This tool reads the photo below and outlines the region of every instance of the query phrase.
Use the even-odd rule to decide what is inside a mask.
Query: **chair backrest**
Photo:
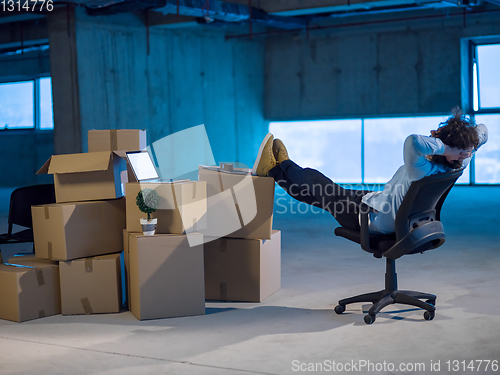
[[[9,233],[11,233],[13,224],[29,228],[32,228],[32,224],[31,205],[37,205],[55,203],[55,195],[54,184],[43,184],[41,185],[34,185],[15,189],[12,193],[10,199],[10,203],[8,223],[9,227]]]
[[[462,174],[462,170],[441,173],[425,177],[412,183],[397,212],[395,224],[396,239],[399,240],[404,237],[414,228],[419,226],[423,222],[435,221],[440,221],[440,212],[445,199],[456,181]]]

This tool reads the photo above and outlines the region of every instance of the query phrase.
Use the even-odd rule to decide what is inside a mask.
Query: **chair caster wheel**
[[[436,305],[436,300],[434,299],[432,300],[428,299],[430,300],[426,300],[425,302],[434,306]]]
[[[335,312],[340,315],[341,314],[345,311],[345,306],[343,305],[337,305],[334,309]]]
[[[435,316],[435,312],[434,311],[430,312],[431,311],[425,311],[424,314],[424,319],[428,321],[433,320]]]
[[[369,325],[375,322],[376,318],[376,316],[374,315],[366,314],[364,318],[364,322]]]

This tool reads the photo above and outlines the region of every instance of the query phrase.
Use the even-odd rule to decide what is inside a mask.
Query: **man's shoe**
[[[277,165],[276,160],[273,154],[273,142],[274,136],[270,133],[268,133],[262,142],[260,146],[258,155],[253,167],[252,171],[253,175],[267,177],[270,170]]]
[[[280,139],[274,139],[273,144],[273,153],[276,160],[277,164],[279,164],[286,160],[289,160],[289,158],[286,147]]]

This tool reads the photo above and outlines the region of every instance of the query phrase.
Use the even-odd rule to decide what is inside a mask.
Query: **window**
[[[0,112],[0,130],[5,129],[53,129],[53,117],[51,85],[51,77],[19,82],[0,83],[0,103],[2,103],[2,108]]]
[[[21,82],[0,84],[0,101],[2,104],[2,111],[0,111],[0,129],[19,129],[32,128],[34,125],[34,81],[29,81],[27,82]]]
[[[475,183],[497,184],[500,183],[500,114],[492,114],[490,115],[476,115],[475,120],[477,124],[484,123],[488,128],[488,142],[482,146],[479,152],[475,156]]]
[[[487,109],[496,108],[500,109],[500,71],[498,68],[500,65],[500,44],[479,44],[473,46],[472,57],[473,64],[472,79],[473,107],[475,112]]]
[[[47,78],[41,78],[39,81],[40,89],[39,87],[40,97],[40,129],[53,129],[54,126],[53,121],[53,112],[52,91],[51,78],[49,77]]]
[[[309,121],[293,122],[272,122],[269,127],[271,132],[278,138],[282,140],[289,150],[291,159],[303,167],[309,167],[317,169],[335,182],[344,183],[361,183],[361,119],[351,120]]]
[[[476,123],[484,123],[488,128],[488,141],[474,157],[474,182],[478,184],[496,184],[500,183],[500,69],[500,44],[497,40],[484,40],[471,42],[470,56],[472,63],[472,70],[468,73],[472,76],[470,80],[471,84],[470,90],[473,103],[473,109],[474,119]]]

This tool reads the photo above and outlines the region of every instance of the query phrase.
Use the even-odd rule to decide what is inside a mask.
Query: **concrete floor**
[[[0,320],[0,374],[219,374],[259,374],[330,373],[334,361],[336,373],[399,374],[498,374],[500,369],[479,360],[500,361],[500,304],[498,291],[500,278],[499,187],[469,187],[455,186],[445,204],[442,215],[448,241],[439,249],[401,258],[397,263],[400,288],[434,293],[438,296],[436,318],[425,322],[422,310],[396,305],[389,306],[379,314],[375,323],[369,326],[364,323],[361,304],[350,305],[344,315],[336,315],[332,309],[340,298],[383,288],[385,262],[375,258],[348,241],[334,236],[335,221],[328,215],[309,211],[305,213],[283,213],[285,205],[275,206],[274,227],[282,231],[282,289],[262,303],[207,303],[205,316],[145,321],[138,321],[128,310],[118,314],[79,316],[52,316],[19,324]],[[0,208],[2,233],[6,224],[8,195],[4,189]],[[305,206],[292,207],[305,212]]]

